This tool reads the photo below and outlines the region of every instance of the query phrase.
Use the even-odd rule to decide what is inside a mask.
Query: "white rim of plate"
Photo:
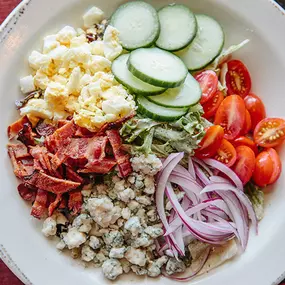
[[[13,273],[15,275],[26,285],[33,285],[29,279],[27,277],[21,270],[13,260],[3,245],[0,244],[0,258]],[[11,12],[3,22],[0,26],[0,38],[1,39],[5,40],[5,36],[3,37],[7,31],[6,29],[8,28],[11,23],[11,22],[16,15],[20,13],[21,9],[22,9],[28,5],[32,0],[22,0]],[[279,4],[274,0],[266,0],[270,3],[284,15],[285,15],[285,9]],[[277,280],[272,283],[272,285],[277,285],[284,280],[285,276],[285,270],[284,273],[276,279]],[[0,40],[0,45],[2,41]]]

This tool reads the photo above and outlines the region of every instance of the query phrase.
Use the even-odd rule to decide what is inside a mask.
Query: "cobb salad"
[[[20,181],[18,188],[19,195],[31,205],[31,216],[43,220],[42,233],[57,242],[56,246],[59,251],[70,251],[72,258],[79,259],[88,266],[101,267],[105,277],[113,281],[122,274],[131,272],[152,277],[164,276],[179,281],[187,281],[212,269],[246,250],[251,225],[258,234],[258,222],[264,217],[264,189],[278,180],[283,166],[275,148],[285,140],[285,121],[281,118],[267,118],[264,104],[258,96],[252,93],[250,72],[240,60],[232,58],[234,52],[248,44],[248,39],[237,45],[225,48],[225,35],[219,23],[210,16],[194,14],[188,7],[178,4],[167,5],[158,10],[142,0],[122,4],[108,20],[100,8],[94,6],[83,15],[83,28],[63,27],[58,33],[44,37],[41,51],[33,51],[28,59],[32,74],[20,78],[20,87],[25,97],[15,103],[22,117],[8,127],[8,151],[15,174]]]

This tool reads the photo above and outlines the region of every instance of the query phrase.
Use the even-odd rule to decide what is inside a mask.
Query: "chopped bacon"
[[[35,171],[33,174],[28,177],[25,177],[24,180],[27,185],[33,186],[39,189],[42,189],[52,193],[57,194],[55,195],[62,194],[68,192],[77,188],[81,185],[80,183],[62,179],[56,178],[39,171]]]
[[[70,120],[59,120],[58,123],[58,128],[61,128],[62,127],[68,123],[69,123]]]
[[[102,159],[106,156],[105,151],[108,140],[108,138],[107,137],[99,136],[101,137],[94,136],[93,138],[89,140],[89,142],[86,153],[86,156],[89,161],[95,159]]]
[[[57,195],[55,200],[51,203],[50,204],[48,207],[48,216],[52,216],[54,212],[59,205],[60,205],[62,198],[62,194],[58,194],[60,195]]]
[[[44,121],[40,121],[37,125],[35,129],[36,129],[37,134],[44,137],[51,135],[55,132],[56,128],[56,127],[50,124],[45,123]]]
[[[75,134],[76,128],[73,121],[68,121],[65,125],[58,129],[51,135],[46,138],[46,144],[48,148],[50,151],[55,153],[58,149],[60,147],[67,144],[72,136]]]
[[[35,163],[35,169],[39,170],[43,169],[46,173],[50,174],[54,174],[53,173],[51,165],[49,158],[47,149],[45,147],[39,146],[35,146],[30,148],[30,154],[34,157]]]
[[[77,215],[81,210],[81,209],[83,203],[83,199],[81,191],[77,190],[78,191],[73,191],[69,193],[68,208],[72,213],[72,215]]]
[[[66,179],[76,182],[77,182],[81,184],[84,182],[84,179],[80,176],[68,166],[66,166]]]
[[[27,116],[25,116],[23,117],[12,124],[8,127],[7,131],[9,140],[10,140],[16,137],[18,134],[23,128],[24,124],[29,123]]]
[[[17,160],[15,154],[13,147],[12,147],[8,145],[8,153],[12,163],[15,175],[19,178],[23,178],[32,174],[34,170],[33,166],[28,165],[24,165],[22,162]]]
[[[24,144],[20,143],[16,144],[8,144],[7,146],[8,148],[12,148],[15,155],[16,159],[21,159],[25,158],[30,157],[30,153],[29,155],[27,147]]]
[[[96,134],[93,132],[92,132],[85,128],[81,127],[77,127],[77,129],[75,133],[75,136],[78,137],[84,137],[84,138],[88,137],[92,137]]]
[[[26,201],[30,201],[34,202],[35,200],[36,194],[36,190],[32,188],[27,187],[25,184],[21,184],[19,185],[18,186],[18,190],[19,194],[22,198],[22,199]]]
[[[31,215],[38,219],[40,219],[44,217],[46,210],[46,206],[48,198],[48,192],[39,189],[38,191],[37,189],[37,193],[34,204],[33,204],[31,212]]]
[[[68,205],[68,200],[67,196],[63,194],[62,197],[62,198],[58,207],[59,210],[63,210],[67,209]]]
[[[78,170],[78,172],[83,173],[91,173],[106,174],[111,171],[113,167],[117,164],[115,160],[113,159],[107,158],[103,158],[105,159],[97,159],[89,162],[85,167],[85,169],[82,169]]]
[[[35,145],[35,141],[34,139],[36,135],[33,133],[32,128],[30,124],[31,123],[25,123],[23,126],[22,130],[18,133],[18,137],[17,139],[27,146],[33,146]]]
[[[110,130],[106,131],[109,140],[113,150],[114,155],[118,165],[121,176],[124,177],[128,176],[132,171],[132,168],[129,155],[122,150],[122,142],[120,136],[119,131],[114,129],[115,130]]]
[[[28,157],[20,160],[23,165],[26,166],[33,166],[34,164],[34,159],[32,157]]]

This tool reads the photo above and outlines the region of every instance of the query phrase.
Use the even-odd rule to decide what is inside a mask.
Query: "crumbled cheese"
[[[129,208],[126,208],[122,209],[122,218],[126,220],[130,219],[131,216],[131,212]]]
[[[28,76],[22,77],[20,80],[20,86],[22,93],[27,94],[25,93],[29,93],[35,91],[34,79],[32,75],[30,75]]]
[[[130,218],[125,224],[124,229],[131,232],[133,236],[137,236],[142,230],[142,228],[139,218],[140,217],[134,216]]]
[[[115,259],[109,259],[105,261],[102,266],[102,270],[105,277],[111,280],[115,280],[117,277],[123,273],[123,270],[121,265],[119,261]]]
[[[127,203],[131,200],[135,198],[135,194],[133,190],[131,188],[127,188],[125,189],[117,194],[119,200],[123,201],[123,202]]]
[[[47,237],[56,235],[57,229],[56,224],[57,226],[56,220],[51,217],[50,217],[46,219],[43,224],[42,233]]]
[[[155,239],[163,235],[163,233],[164,233],[162,228],[152,226],[148,226],[144,231],[150,236]]]
[[[82,254],[81,257],[82,260],[88,262],[92,261],[95,257],[95,253],[91,248],[90,246],[86,245],[85,244],[82,248],[81,253]]]
[[[73,226],[77,228],[79,232],[88,233],[89,233],[92,228],[92,219],[86,214],[81,214],[75,218],[72,224]]]
[[[124,257],[124,252],[125,254],[126,249],[125,247],[117,248],[113,247],[115,248],[112,248],[109,254],[109,257],[112,258],[120,259]]]
[[[103,239],[106,245],[110,247],[121,247],[123,244],[124,240],[122,235],[119,231],[115,230],[116,231],[111,231],[103,235]]]
[[[166,273],[169,275],[171,275],[175,273],[181,273],[185,271],[186,269],[186,267],[183,261],[178,260],[175,258],[170,258],[167,263],[166,266]]]
[[[125,254],[125,258],[131,263],[135,265],[144,266],[145,266],[147,259],[146,260],[146,255],[145,251],[131,247],[129,247],[126,252]]]
[[[64,236],[64,241],[68,247],[70,249],[77,248],[82,244],[86,242],[86,236],[85,234],[80,232],[74,227],[73,227],[69,229],[65,237]]]
[[[85,28],[89,28],[96,24],[99,24],[104,18],[104,12],[100,9],[94,6],[86,12],[83,16],[84,26]]]
[[[148,154],[146,157],[146,155],[142,155],[134,157],[131,159],[132,165],[134,171],[138,172],[140,171],[146,175],[155,175],[160,171],[162,167],[162,163],[161,161],[156,155],[152,154]]]
[[[93,236],[91,236],[89,242],[89,246],[93,249],[95,250],[100,248],[102,245],[102,240],[97,237]]]

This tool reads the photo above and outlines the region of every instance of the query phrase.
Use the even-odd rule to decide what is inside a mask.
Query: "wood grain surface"
[[[23,283],[8,269],[4,263],[0,260],[0,285],[23,285]],[[0,0],[0,25],[9,14],[18,4],[21,0]],[[285,8],[285,0],[276,1]],[[285,285],[285,283],[283,283],[279,285]],[[257,284],[253,284],[251,285],[255,285]],[[66,284],[61,284],[64,285]]]

